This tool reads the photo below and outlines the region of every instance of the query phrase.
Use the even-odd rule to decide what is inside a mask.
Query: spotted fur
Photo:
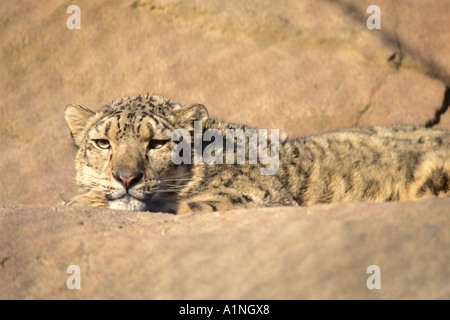
[[[428,129],[418,126],[367,127],[342,130],[291,140],[281,139],[279,149],[279,169],[275,175],[261,175],[260,169],[268,166],[260,163],[254,164],[173,164],[171,153],[176,144],[171,138],[174,129],[186,129],[193,135],[195,121],[201,121],[203,130],[218,129],[226,140],[226,129],[251,129],[247,126],[228,123],[209,117],[206,108],[201,105],[184,106],[160,96],[147,94],[117,100],[95,112],[78,105],[67,105],[65,117],[75,144],[78,148],[75,161],[76,178],[81,194],[69,201],[69,205],[101,206],[116,209],[158,211],[177,213],[226,210],[236,208],[297,205],[350,201],[408,201],[430,196],[450,196],[450,131]],[[248,159],[249,150],[247,145],[245,159]]]

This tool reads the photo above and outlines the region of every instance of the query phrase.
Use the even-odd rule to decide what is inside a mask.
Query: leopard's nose
[[[119,171],[117,171],[117,172],[113,174],[113,176],[118,182],[122,183],[122,184],[126,190],[130,189],[133,186],[139,183],[143,177],[143,173],[141,172],[135,172],[130,174],[126,174]]]

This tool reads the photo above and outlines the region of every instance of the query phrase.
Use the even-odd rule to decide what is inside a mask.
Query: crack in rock
[[[450,87],[446,85],[446,89],[444,93],[444,96],[442,104],[440,108],[436,110],[434,118],[431,119],[426,122],[425,127],[430,128],[438,124],[439,124],[441,116],[445,113],[446,113],[450,106]]]
[[[368,101],[369,100],[362,110],[358,112],[357,118],[353,126],[355,127],[359,126],[359,123],[363,116],[365,115],[372,105],[372,101],[377,92],[381,89],[386,82],[387,80],[388,75],[384,77],[372,88]]]
[[[401,43],[396,31],[395,32],[395,37],[397,49],[387,60],[388,63],[392,64],[394,68],[398,71],[402,65],[404,55]]]
[[[359,124],[359,122],[363,116],[369,109],[371,105],[371,102],[367,103],[365,107],[360,111],[359,110],[358,115],[354,125],[356,128]]]
[[[0,264],[1,266],[3,270],[6,266],[7,261],[10,260],[10,257],[7,257],[3,258],[0,262]]]

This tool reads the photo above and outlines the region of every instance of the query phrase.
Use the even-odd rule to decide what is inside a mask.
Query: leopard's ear
[[[74,141],[75,145],[79,147],[81,142],[80,139],[81,139],[80,134],[85,127],[89,119],[96,114],[87,108],[79,105],[74,104],[66,105],[65,114],[65,120],[70,130],[72,137]]]
[[[179,124],[184,128],[188,130],[194,130],[194,121],[201,121],[203,127],[205,122],[209,118],[208,112],[205,106],[200,104],[195,104],[184,107],[176,112],[175,114]]]

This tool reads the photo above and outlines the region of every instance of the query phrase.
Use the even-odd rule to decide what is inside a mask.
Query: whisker
[[[154,189],[168,189],[172,188],[177,189],[182,189],[186,187],[182,185],[159,185],[154,187],[156,188]]]
[[[164,184],[156,186],[156,188],[171,188],[182,189],[186,187],[183,185],[173,185],[167,184]]]

